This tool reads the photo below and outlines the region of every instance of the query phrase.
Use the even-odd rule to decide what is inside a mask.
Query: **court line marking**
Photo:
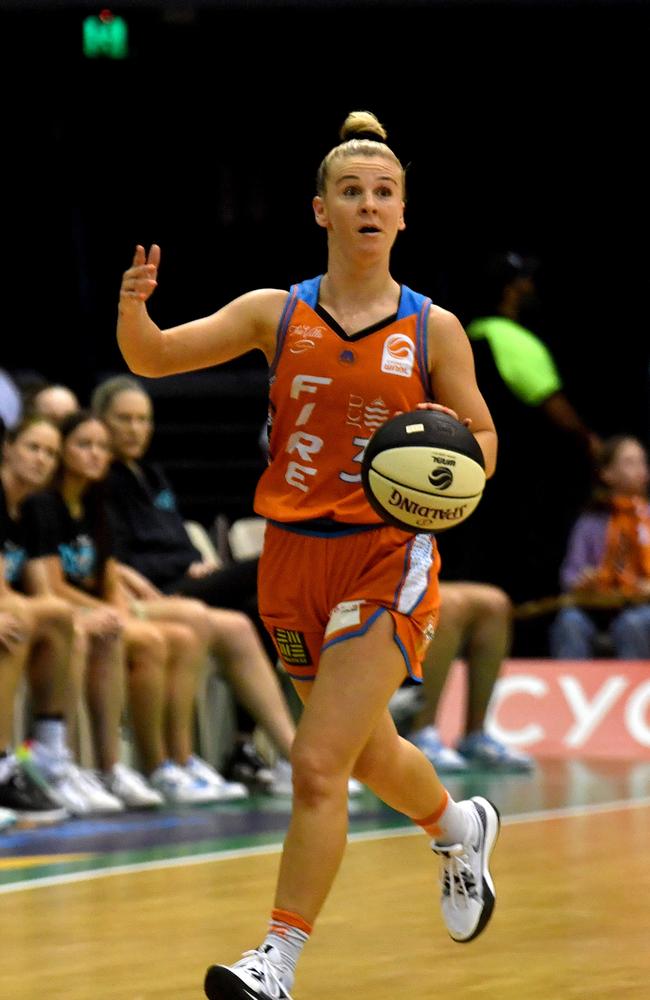
[[[231,849],[178,858],[172,858],[49,876],[0,886],[0,895],[10,893],[92,880],[115,875],[130,874],[264,855],[279,854],[283,848],[281,842],[246,848]],[[501,818],[502,825],[515,825],[586,816],[642,808],[650,806],[650,796],[635,800],[615,800],[610,802],[570,806],[549,810],[518,814]],[[348,843],[380,840],[411,836],[422,836],[422,830],[410,825],[386,830],[375,830],[349,834]]]

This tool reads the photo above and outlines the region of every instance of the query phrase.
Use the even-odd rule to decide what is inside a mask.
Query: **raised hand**
[[[147,255],[142,245],[137,245],[135,251],[131,267],[124,272],[120,290],[120,302],[124,305],[131,305],[137,302],[145,302],[150,297],[157,286],[157,276],[160,260],[160,247],[156,244],[152,244]]]

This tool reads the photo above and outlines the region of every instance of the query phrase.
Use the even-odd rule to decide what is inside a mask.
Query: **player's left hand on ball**
[[[446,413],[450,415],[468,429],[471,427],[472,422],[471,418],[465,418],[461,419],[453,409],[440,404],[429,402],[422,403],[418,403],[416,409],[425,410],[435,410]]]

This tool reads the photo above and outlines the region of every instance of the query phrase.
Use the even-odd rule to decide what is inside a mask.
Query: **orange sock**
[[[278,908],[273,908],[267,935],[260,949],[266,951],[272,947],[279,955],[280,964],[285,968],[285,973],[292,981],[297,961],[300,956],[302,949],[308,940],[313,927],[297,913]],[[291,983],[287,980],[284,984],[288,989]]]
[[[464,844],[475,840],[479,833],[477,825],[478,821],[475,810],[466,808],[471,804],[465,802],[457,803],[452,799],[449,793],[445,791],[445,797],[442,803],[434,813],[420,820],[414,820],[433,840],[442,845]]]
[[[286,936],[287,928],[295,928],[309,936],[313,930],[313,926],[306,921],[298,914],[294,912],[277,908],[273,908],[271,915],[271,919],[269,925],[269,933],[276,933],[280,936]]]
[[[413,822],[420,827],[434,840],[441,836],[442,830],[438,822],[447,807],[450,798],[449,794],[446,790],[441,804],[432,814],[422,819],[414,819]]]

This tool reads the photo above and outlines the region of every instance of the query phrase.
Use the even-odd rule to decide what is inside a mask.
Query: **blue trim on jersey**
[[[416,339],[418,360],[421,378],[428,397],[433,398],[430,382],[430,374],[428,370],[428,340],[427,336],[428,328],[428,320],[431,303],[431,299],[425,299],[422,306],[418,319]]]
[[[284,343],[288,326],[298,301],[297,290],[299,286],[291,286],[291,288],[281,315],[276,334],[276,348],[274,356],[269,369],[269,377],[273,374],[277,366]]]
[[[397,320],[402,319],[414,314],[418,315],[416,338],[416,350],[420,375],[427,399],[432,398],[427,361],[427,324],[431,299],[410,289],[407,285],[402,285]]]
[[[324,275],[321,274],[314,278],[305,280],[295,287],[298,298],[305,302],[310,308],[315,309],[318,303],[321,282]]]
[[[397,315],[397,320],[403,319],[414,314],[419,314],[426,299],[422,294],[415,292],[406,285],[401,285],[400,298]]]

